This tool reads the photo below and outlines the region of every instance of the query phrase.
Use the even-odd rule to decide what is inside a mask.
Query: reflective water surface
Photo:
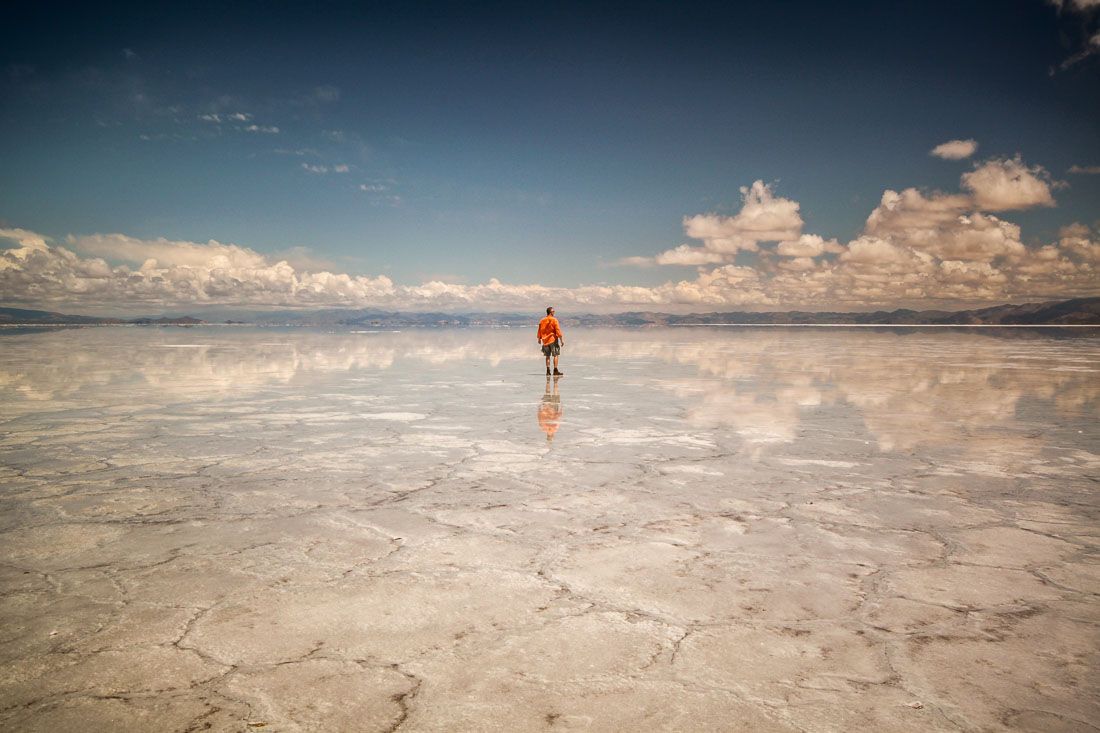
[[[723,730],[734,720],[753,730],[1074,730],[1100,726],[1098,677],[1100,336],[1084,331],[1009,329],[702,328],[570,331],[560,379],[549,379],[531,330],[322,331],[209,327],[190,329],[101,328],[0,335],[0,587],[2,595],[0,726],[13,729],[146,729],[150,719],[169,729],[208,724],[216,730],[278,729]]]

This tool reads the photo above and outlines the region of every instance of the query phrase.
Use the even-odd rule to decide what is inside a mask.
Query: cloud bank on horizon
[[[0,253],[0,303],[23,306],[132,309],[204,307],[209,306],[301,308],[318,307],[479,310],[536,309],[551,301],[562,309],[617,310],[665,308],[860,309],[910,303],[963,305],[1100,295],[1100,231],[1075,221],[1062,227],[1057,240],[1027,247],[1021,240],[1020,226],[995,215],[1056,206],[1053,191],[1063,185],[1040,166],[1029,166],[1018,156],[983,160],[961,175],[958,193],[918,189],[886,190],[867,218],[861,235],[845,243],[805,231],[799,202],[775,194],[775,185],[758,180],[742,188],[741,210],[734,215],[700,214],[683,217],[684,234],[701,244],[683,244],[663,252],[624,258],[619,264],[646,267],[676,265],[697,267],[694,279],[670,280],[657,286],[595,285],[566,288],[536,284],[506,284],[495,278],[473,285],[434,281],[400,286],[384,275],[367,276],[308,269],[232,244],[139,239],[120,234],[69,235],[62,244],[25,229],[0,229],[0,237],[13,245]],[[933,148],[932,155],[952,160],[968,157],[978,148],[975,140],[953,140]]]

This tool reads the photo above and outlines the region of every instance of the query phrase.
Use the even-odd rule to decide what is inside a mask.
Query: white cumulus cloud
[[[751,269],[758,279],[736,282],[702,271],[695,282],[656,288],[661,297],[685,298],[684,302],[712,302],[715,296],[732,303],[837,306],[845,303],[857,307],[903,301],[955,304],[1013,300],[1028,297],[1048,299],[1100,294],[1097,266],[1100,250],[1095,232],[1079,223],[1063,229],[1059,241],[1028,247],[1022,242],[1020,226],[993,213],[1056,205],[1052,192],[1057,186],[1042,167],[1025,165],[1019,156],[982,161],[960,177],[960,192],[925,191],[915,188],[885,191],[878,205],[869,215],[861,235],[846,244],[794,229],[799,203],[778,198],[759,182],[745,192],[746,210],[782,212],[796,236],[769,241],[779,227],[762,236],[745,234],[751,229],[764,232],[768,227],[743,225],[750,217],[705,215],[685,218],[685,231],[703,241],[701,247],[684,244],[651,258],[639,257],[619,261],[641,265],[680,264],[700,266],[733,262],[739,249],[756,252]]]
[[[118,234],[80,236],[69,236],[65,242],[82,252],[105,258],[164,267],[254,268],[266,266],[264,257],[252,250],[234,245],[226,245],[213,240],[204,244],[182,241],[171,241],[164,239],[142,240]]]
[[[1023,250],[1018,226],[979,212],[965,214],[975,203],[965,196],[943,194],[936,192],[927,196],[914,189],[908,189],[900,193],[885,191],[879,206],[868,217],[865,233],[872,236],[887,238],[904,246],[948,259],[985,259],[1008,254],[1020,254]]]
[[[967,158],[974,154],[978,147],[977,141],[973,139],[961,140],[956,139],[941,144],[937,146],[930,151],[931,155],[948,160],[959,160]]]
[[[704,247],[694,247],[687,244],[683,244],[675,248],[657,255],[654,259],[655,263],[661,265],[693,265],[716,264],[726,261],[726,255],[714,252]]]
[[[328,305],[363,303],[393,294],[393,284],[387,277],[353,277],[342,273],[298,271],[285,261],[271,262],[251,249],[211,241],[205,244],[164,240],[144,241],[118,234],[70,237],[65,242],[74,249],[48,244],[44,237],[24,230],[0,230],[0,238],[17,241],[19,247],[0,252],[0,289],[6,302],[71,303],[90,305],[165,306],[221,304],[285,306]],[[104,258],[123,260],[141,266],[111,265]],[[74,250],[97,256],[83,256]]]
[[[725,216],[713,213],[684,217],[683,224],[686,236],[703,241],[701,247],[683,245],[655,256],[657,264],[692,265],[731,261],[739,251],[757,251],[761,242],[775,242],[783,240],[796,240],[800,237],[803,221],[799,213],[800,204],[789,199],[775,196],[770,185],[758,179],[749,187],[741,187],[742,208],[735,216]]]
[[[1092,263],[1100,263],[1100,238],[1095,237],[1088,227],[1077,222],[1060,229],[1058,246],[1063,250],[1074,253]]]
[[[962,186],[971,192],[976,208],[987,211],[1021,210],[1030,208],[1056,206],[1052,194],[1049,174],[1041,167],[1026,167],[1018,156],[1012,159],[990,160],[962,176]]]
[[[843,252],[844,248],[834,239],[825,240],[822,236],[814,234],[803,234],[796,240],[780,242],[775,249],[778,254],[789,257],[802,258],[814,258],[827,252],[835,254]]]

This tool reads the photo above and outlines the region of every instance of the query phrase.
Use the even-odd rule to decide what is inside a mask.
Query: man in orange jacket
[[[551,376],[550,361],[552,355],[553,359],[553,376],[559,376],[564,374],[558,370],[558,360],[560,353],[560,348],[565,344],[559,324],[555,317],[553,307],[548,307],[546,311],[547,315],[539,323],[537,337],[546,358],[546,374]]]

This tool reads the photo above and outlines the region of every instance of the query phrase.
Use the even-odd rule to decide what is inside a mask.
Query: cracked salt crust
[[[501,329],[355,334],[294,331],[276,345],[262,330],[92,329],[5,336],[0,358],[0,473],[6,510],[0,514],[0,728],[25,731],[110,730],[665,730],[843,731],[1084,730],[1099,727],[1100,529],[1094,509],[1100,452],[1099,338],[1082,332],[1017,340],[993,331],[876,332],[833,329],[574,331],[558,396],[563,412],[550,443],[539,420],[546,386],[526,337]]]

